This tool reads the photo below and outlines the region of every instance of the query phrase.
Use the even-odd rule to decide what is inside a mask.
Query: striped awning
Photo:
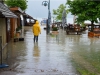
[[[17,18],[17,17],[14,13],[10,11],[8,7],[0,2],[0,18],[8,17],[9,18]]]

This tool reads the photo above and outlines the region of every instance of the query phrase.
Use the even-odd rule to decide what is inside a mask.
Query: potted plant
[[[22,28],[22,26],[17,27],[21,30]]]
[[[14,42],[18,42],[18,37],[17,39],[16,33],[14,37]]]
[[[24,41],[24,38],[20,36],[21,32],[22,26],[18,26],[18,28],[16,28],[16,36],[17,36],[19,41]]]
[[[22,26],[18,26],[16,29],[16,35],[19,39],[19,37],[21,33]]]
[[[21,33],[22,26],[18,26],[16,29],[16,32],[20,32]]]
[[[19,41],[24,41],[24,39],[25,38],[21,37],[20,36]]]
[[[19,31],[19,28],[16,28],[16,32]]]
[[[53,27],[52,30],[53,31],[58,31],[58,28],[57,27]]]
[[[52,34],[56,35],[60,32],[58,32],[58,27],[53,27],[52,30]]]

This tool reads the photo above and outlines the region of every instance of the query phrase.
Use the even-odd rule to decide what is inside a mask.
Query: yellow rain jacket
[[[37,36],[41,33],[41,31],[40,26],[38,21],[36,21],[36,22],[33,26],[32,28],[33,32],[34,35]]]

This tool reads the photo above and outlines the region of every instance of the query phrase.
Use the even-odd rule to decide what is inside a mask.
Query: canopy
[[[0,18],[8,17],[9,18],[17,18],[17,17],[14,13],[10,11],[8,7],[0,2]]]

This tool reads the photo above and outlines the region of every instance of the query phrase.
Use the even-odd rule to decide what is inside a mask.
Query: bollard
[[[5,68],[9,66],[7,64],[3,64],[2,61],[2,36],[0,36],[0,56],[1,60],[0,64],[0,68]]]

